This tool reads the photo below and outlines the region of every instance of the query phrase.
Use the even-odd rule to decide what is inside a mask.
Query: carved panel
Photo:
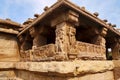
[[[56,55],[55,50],[55,45],[54,44],[50,44],[48,45],[43,46],[39,47],[34,48],[36,49],[25,51],[21,51],[21,59],[24,61],[45,61],[50,60],[48,61],[53,60],[56,58],[54,56]]]
[[[96,60],[97,58],[97,60],[101,59],[99,60],[104,59],[106,59],[105,52],[105,48],[102,46],[91,44],[77,41],[76,43],[76,47],[73,47],[72,50],[69,55],[73,55],[73,54],[77,56],[77,59],[89,59]],[[76,54],[72,52],[75,51],[76,51]]]
[[[67,54],[69,47],[69,43],[68,30],[69,28],[65,22],[63,23],[62,23],[58,25],[57,24],[56,31],[56,40],[55,44],[56,46],[56,50],[57,54],[62,56],[64,60],[65,59],[67,58]]]

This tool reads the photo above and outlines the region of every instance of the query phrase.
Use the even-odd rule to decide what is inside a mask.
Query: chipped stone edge
[[[52,72],[50,73],[66,74],[73,74],[75,76],[83,74],[94,73],[100,73],[113,70],[115,68],[114,61],[70,61],[72,62],[68,61],[60,62],[50,61],[52,62],[0,62],[0,67],[1,71],[3,69],[12,69],[23,70],[36,72],[45,73]]]

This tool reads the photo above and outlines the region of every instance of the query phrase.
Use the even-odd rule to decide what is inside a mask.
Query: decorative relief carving
[[[47,45],[35,48],[34,50],[22,51],[21,50],[21,54],[22,60],[27,61],[41,61],[54,60],[55,59],[54,56],[56,55],[55,50],[55,45],[53,44],[49,44]]]
[[[55,54],[55,45],[53,44],[50,44],[36,48],[33,52],[33,56],[34,60],[39,60],[37,61],[46,60],[50,57],[53,57]]]
[[[67,23],[62,23],[58,25],[57,24],[56,31],[56,39],[55,43],[56,47],[56,53],[61,56],[64,58],[62,59],[67,59],[67,54],[69,43],[68,34],[67,36],[68,26],[65,24]]]
[[[91,44],[82,42],[78,42],[77,40],[76,45],[76,49],[75,47],[71,49],[73,50],[72,51],[76,51],[76,54],[77,58],[80,59],[92,59],[95,60],[93,59],[97,60],[101,59],[105,59],[105,48],[102,46]],[[72,52],[69,54],[72,55],[72,53]],[[73,53],[74,55],[75,53],[75,52]]]

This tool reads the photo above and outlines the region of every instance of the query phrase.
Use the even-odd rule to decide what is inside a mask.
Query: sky
[[[21,23],[21,24],[29,18],[33,18],[35,13],[41,14],[42,13],[45,6],[50,6],[56,2],[58,0],[0,0],[0,18],[3,19],[9,18],[14,21]],[[103,19],[107,19],[109,23],[116,24],[118,29],[119,27],[120,29],[120,22],[119,24],[120,20],[120,0],[70,0],[70,1],[79,6],[81,7],[83,6],[87,8],[85,9],[92,13],[97,12],[99,13],[99,18],[103,20]]]

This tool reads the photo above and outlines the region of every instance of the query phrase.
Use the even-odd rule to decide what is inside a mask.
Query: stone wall
[[[16,37],[14,37],[14,35],[7,34],[3,33],[0,33],[0,61],[19,61],[20,56],[19,55],[19,49]]]
[[[13,78],[17,78],[14,80],[20,80],[18,79],[22,80],[119,80],[118,78],[116,79],[116,78],[114,79],[115,75],[113,71],[113,70],[115,67],[115,63],[112,61],[80,61],[76,60],[74,61],[64,61],[58,62],[54,61],[48,62],[0,62],[0,65],[1,65],[0,68],[1,71],[0,72],[5,71],[10,71],[7,73],[11,73],[13,74],[9,74],[5,73],[4,77],[11,78],[11,79]],[[7,65],[9,66],[6,66]]]

